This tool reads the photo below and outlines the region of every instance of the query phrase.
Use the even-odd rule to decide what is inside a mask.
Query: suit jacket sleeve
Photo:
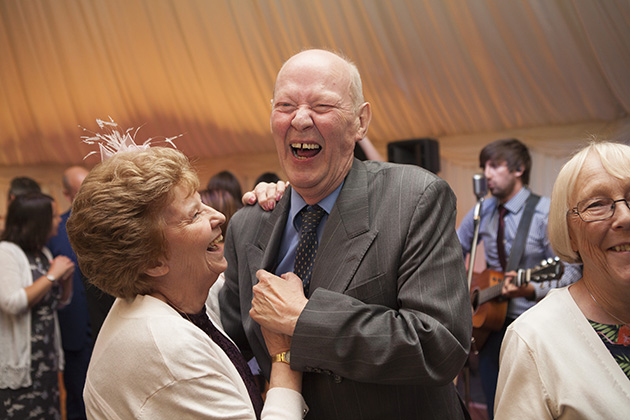
[[[307,371],[319,369],[357,381],[387,384],[443,385],[453,380],[464,364],[468,351],[472,332],[471,310],[461,246],[455,231],[456,202],[454,194],[446,182],[424,171],[398,168],[389,176],[377,176],[370,184],[370,216],[371,231],[377,235],[364,254],[350,284],[345,291],[322,287],[315,290],[298,321],[292,343],[292,368]],[[330,234],[328,223],[324,235]],[[316,265],[313,277],[319,275]],[[325,261],[326,265],[338,265]]]

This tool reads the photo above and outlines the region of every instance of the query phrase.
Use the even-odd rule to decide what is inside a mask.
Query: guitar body
[[[495,299],[479,304],[477,298],[480,292],[492,288],[497,288],[502,287],[504,279],[503,273],[487,269],[481,273],[474,273],[471,286],[471,300],[473,311],[473,337],[476,350],[481,350],[491,332],[500,330],[504,324],[507,312],[508,301],[505,299]]]
[[[474,350],[481,350],[491,332],[500,330],[504,325],[507,312],[508,300],[502,298],[502,289],[505,275],[501,272],[488,269],[482,272],[473,274],[471,284],[471,300],[473,316],[473,342]],[[531,269],[519,269],[516,276],[509,281],[518,287],[522,286],[530,282],[548,282],[559,279],[563,275],[564,268],[557,257],[542,261],[540,265]]]

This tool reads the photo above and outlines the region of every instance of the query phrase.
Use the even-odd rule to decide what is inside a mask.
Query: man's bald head
[[[64,193],[71,203],[73,201],[83,181],[89,172],[86,168],[79,166],[72,166],[64,171],[62,181],[64,189]]]
[[[360,107],[364,101],[362,83],[359,71],[355,64],[347,57],[339,53],[332,51],[320,49],[308,49],[300,52],[289,58],[283,65],[278,73],[279,78],[287,66],[292,64],[297,61],[304,60],[312,60],[315,62],[322,60],[337,61],[342,69],[341,77],[348,77],[349,83],[349,93],[353,103],[356,108]],[[274,99],[275,97],[275,85],[274,87]]]

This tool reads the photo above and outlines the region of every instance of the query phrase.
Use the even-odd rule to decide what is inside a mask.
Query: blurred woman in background
[[[53,259],[45,245],[50,237],[56,235],[60,219],[53,199],[41,193],[30,193],[16,196],[9,206],[5,229],[0,239],[0,419],[61,419],[60,409],[58,373],[63,367],[63,357],[56,311],[71,300],[72,289],[72,277],[74,266],[71,260],[63,255]]]
[[[230,219],[235,212],[243,206],[240,200],[240,197],[233,197],[229,191],[220,189],[206,190],[199,191],[200,197],[202,202],[220,212],[224,215],[226,219],[225,223],[221,226],[222,234],[225,236]]]
[[[224,170],[212,176],[207,183],[206,190],[211,191],[218,191],[216,190],[227,191],[232,196],[238,209],[242,208],[241,198],[243,194],[240,183],[235,175],[231,171]]]

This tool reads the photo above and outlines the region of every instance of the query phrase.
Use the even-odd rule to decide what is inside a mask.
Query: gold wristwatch
[[[273,355],[271,358],[272,363],[276,362],[280,362],[291,365],[290,364],[290,351],[285,351],[287,352],[282,352],[278,354]]]

